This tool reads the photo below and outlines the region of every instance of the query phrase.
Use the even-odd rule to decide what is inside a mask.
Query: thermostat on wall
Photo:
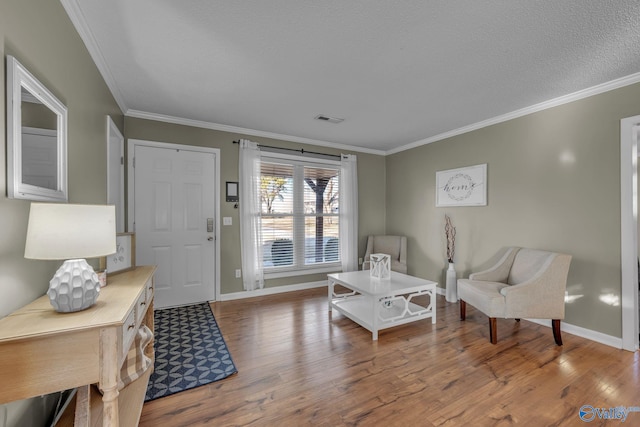
[[[238,202],[238,182],[226,182],[226,201],[229,202]]]

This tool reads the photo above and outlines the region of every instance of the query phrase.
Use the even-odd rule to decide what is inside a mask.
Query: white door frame
[[[637,187],[638,159],[638,134],[640,130],[640,115],[621,120],[620,149],[621,159],[621,274],[622,348],[631,351],[638,351],[639,339],[638,290],[638,235],[637,231],[638,223],[638,191]]]
[[[125,223],[124,184],[124,137],[111,117],[112,116],[107,116],[106,123],[106,131],[107,135],[106,139],[107,151],[107,198],[110,193],[112,183],[111,183],[109,178],[110,164],[110,157],[111,142],[112,138],[117,138],[119,142],[120,148],[121,165],[119,178],[120,186],[118,190],[118,207],[117,215],[119,215],[122,221],[122,229],[117,230],[117,232],[125,232]]]
[[[127,144],[128,192],[128,230],[135,231],[134,227],[135,209],[135,184],[134,161],[133,153],[135,153],[135,147],[140,146],[193,151],[205,153],[213,153],[215,158],[214,163],[215,169],[214,174],[216,185],[214,201],[215,247],[215,261],[214,296],[215,300],[219,300],[220,296],[220,211],[220,149],[170,143],[133,139],[128,139]]]

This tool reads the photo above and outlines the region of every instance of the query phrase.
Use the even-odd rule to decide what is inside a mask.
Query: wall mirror
[[[67,189],[67,108],[39,81],[21,64],[13,56],[7,56],[7,85],[6,90],[7,104],[7,194],[9,198],[66,202],[68,198]]]

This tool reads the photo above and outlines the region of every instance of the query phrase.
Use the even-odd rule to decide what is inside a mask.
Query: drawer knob
[[[135,326],[135,324],[131,324],[128,326],[128,330],[133,329]]]

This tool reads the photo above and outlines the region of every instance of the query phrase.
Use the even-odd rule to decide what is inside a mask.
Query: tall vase
[[[457,289],[457,277],[456,272],[454,268],[454,263],[450,262],[448,268],[446,272],[446,292],[445,296],[447,302],[458,302]]]

